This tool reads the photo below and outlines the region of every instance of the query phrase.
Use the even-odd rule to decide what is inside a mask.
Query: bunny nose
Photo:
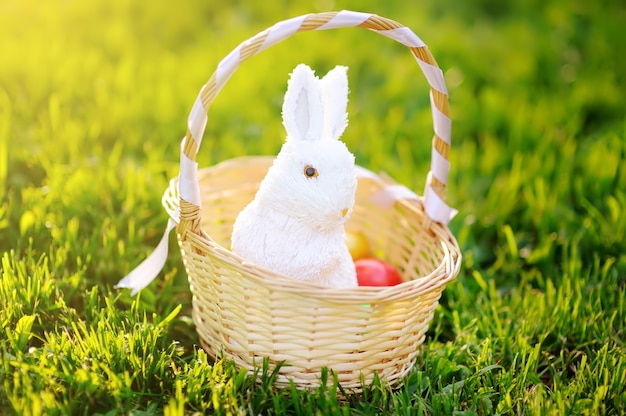
[[[348,212],[348,208],[344,208],[341,213],[342,213],[342,217],[345,217],[346,216]]]

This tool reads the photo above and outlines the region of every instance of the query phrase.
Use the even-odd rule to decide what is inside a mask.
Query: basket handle
[[[180,219],[179,232],[191,231],[200,232],[200,212],[201,200],[197,172],[198,168],[196,158],[206,126],[208,109],[224,85],[241,63],[271,46],[299,32],[350,27],[362,27],[392,39],[408,47],[417,62],[430,85],[430,98],[434,129],[430,171],[427,176],[423,200],[424,208],[430,219],[447,224],[457,211],[445,204],[445,191],[450,167],[448,156],[451,140],[451,124],[448,107],[448,94],[443,74],[425,43],[408,28],[397,22],[374,14],[345,11],[309,14],[282,21],[241,43],[221,61],[208,81],[201,89],[189,115],[187,131],[181,145],[181,161],[179,181],[180,203]]]

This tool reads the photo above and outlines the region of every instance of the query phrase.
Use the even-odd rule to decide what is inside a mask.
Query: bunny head
[[[292,71],[282,109],[283,123],[287,132],[287,138],[262,184],[257,196],[277,210],[322,229],[335,227],[344,223],[352,210],[357,185],[354,158],[344,143],[339,140],[347,125],[347,108],[348,92],[347,67],[337,66],[320,80],[308,66],[301,64]]]

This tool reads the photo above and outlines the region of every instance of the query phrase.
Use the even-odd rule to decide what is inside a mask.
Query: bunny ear
[[[324,107],[324,137],[329,137],[337,140],[343,133],[348,123],[347,114],[348,92],[347,66],[337,66],[328,72],[321,82]]]
[[[319,80],[315,75],[312,69],[306,65],[300,64],[293,71],[290,78],[282,109],[283,123],[287,132],[288,139],[305,140],[320,140],[323,126],[323,116],[322,93]]]

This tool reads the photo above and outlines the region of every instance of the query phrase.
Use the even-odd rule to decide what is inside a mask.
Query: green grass
[[[626,8],[620,1],[565,1],[425,0],[421,2],[327,1],[288,3],[241,1],[231,5],[195,0],[177,2],[0,0],[0,325],[0,413],[19,414],[275,414],[621,414],[626,412],[626,108],[626,56],[623,52]],[[227,360],[211,361],[200,348],[190,317],[190,293],[179,253],[174,248],[159,279],[135,298],[111,287],[156,246],[167,219],[159,201],[169,179],[178,173],[179,144],[194,97],[221,58],[239,43],[277,21],[307,12],[346,8],[374,12],[406,24],[427,42],[449,82],[453,127],[449,202],[461,211],[450,225],[465,255],[461,274],[447,287],[413,371],[396,391],[379,382],[345,402],[336,400],[337,384],[326,391],[273,390],[271,369],[260,367],[261,385]],[[350,125],[344,138],[363,166],[384,171],[420,193],[429,162],[431,125],[426,83],[406,49],[386,39],[356,28],[299,34],[243,64],[216,100],[199,159],[201,167],[244,154],[275,154],[284,138],[279,116],[288,73],[301,61],[323,72],[337,64],[350,65]]]

